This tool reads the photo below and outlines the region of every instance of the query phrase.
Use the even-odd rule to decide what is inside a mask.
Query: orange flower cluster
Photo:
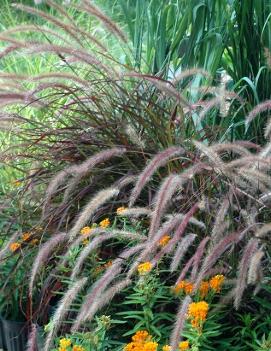
[[[137,269],[139,274],[141,275],[145,275],[146,273],[150,272],[151,268],[152,270],[152,266],[151,262],[147,262],[149,261],[142,263],[138,265]]]
[[[80,345],[73,345],[72,347],[72,343],[71,339],[65,338],[61,338],[59,342],[59,346],[58,351],[86,351],[85,348]]]
[[[203,299],[207,296],[210,290],[211,289],[217,293],[221,292],[221,287],[225,279],[226,278],[222,275],[217,275],[213,277],[208,281],[202,281],[200,285],[199,290],[200,298]],[[174,293],[178,294],[180,293],[191,294],[193,290],[194,286],[191,282],[185,280],[181,280],[173,289]]]
[[[194,287],[192,283],[185,280],[181,280],[173,289],[173,291],[177,294],[181,293],[179,292],[184,292],[186,294],[191,294],[193,290],[193,286]]]
[[[106,218],[99,223],[100,227],[104,229],[110,226],[110,222],[109,218]]]
[[[184,351],[189,349],[189,341],[183,341],[179,343],[179,351]]]
[[[116,213],[117,215],[121,215],[124,210],[125,212],[126,208],[122,206],[122,207],[117,208]]]
[[[21,239],[19,241],[15,242],[9,244],[9,249],[11,252],[15,252],[19,250],[22,246],[23,243],[30,242],[31,245],[35,245],[39,243],[39,240],[35,238],[31,239],[33,234],[33,232],[26,232],[21,235]],[[37,229],[36,227],[35,233],[43,229],[39,227]]]
[[[136,332],[136,334],[132,337],[132,341],[125,346],[123,350],[124,351],[157,351],[158,347],[159,347],[158,343],[152,341],[152,337],[147,331],[143,330]],[[180,345],[179,346],[178,351],[184,351],[189,349],[189,341],[183,341],[178,344]],[[172,350],[171,346],[167,345],[162,346],[162,351],[172,351]]]
[[[22,245],[18,242],[13,242],[15,243],[11,243],[9,246],[10,251],[12,252],[16,252],[21,246]]]
[[[214,276],[214,277],[210,279],[209,284],[212,289],[216,292],[219,293],[221,291],[221,287],[224,281],[225,277],[222,275],[218,275]]]
[[[132,337],[132,341],[125,346],[123,351],[157,351],[158,345],[156,342],[152,341],[152,336],[146,331],[142,330],[142,331],[135,332],[137,333]]]
[[[191,320],[191,324],[193,328],[201,329],[203,322],[206,320],[209,307],[208,303],[205,301],[202,301],[198,302],[193,302],[189,304],[188,311],[188,316]]]
[[[94,270],[94,274],[95,276],[100,274],[103,271],[108,268],[112,266],[113,262],[111,259],[110,261],[106,262],[106,263],[96,267]]]
[[[209,282],[207,281],[202,281],[199,288],[200,297],[203,299],[208,295],[209,289]]]
[[[85,236],[90,234],[92,230],[92,228],[88,226],[86,226],[82,228],[80,232],[81,235]]]
[[[159,243],[158,241],[159,246],[163,247],[166,246],[169,241],[170,241],[171,237],[168,235],[164,235],[159,241]]]
[[[22,241],[24,241],[24,242],[29,240],[31,238],[32,234],[30,232],[26,232],[22,234]]]

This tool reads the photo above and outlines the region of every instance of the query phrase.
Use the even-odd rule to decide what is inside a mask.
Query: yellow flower
[[[164,247],[162,246],[168,245],[166,244],[170,241],[171,237],[168,235],[164,235],[159,241],[159,243],[158,241],[159,246]]]
[[[22,234],[22,240],[24,241],[28,241],[30,238],[32,234],[30,232],[26,232]]]
[[[151,262],[146,262],[139,264],[137,268],[139,274],[142,275],[146,274],[146,273],[150,272],[151,268],[152,270],[152,266]]]
[[[224,275],[217,275],[212,278],[211,278],[209,283],[211,288],[216,292],[219,293],[221,290],[221,286],[223,283],[225,278]]]
[[[89,240],[88,239],[84,239],[82,242],[83,245],[85,246],[89,244]]]
[[[171,351],[172,348],[170,347],[172,346],[166,345],[162,347],[162,351]]]
[[[121,215],[124,210],[125,212],[126,208],[124,207],[119,207],[119,209],[118,207],[116,211],[117,215]]]
[[[18,250],[21,246],[21,244],[17,242],[13,242],[15,243],[11,243],[9,246],[10,251],[14,252]]]
[[[143,330],[138,330],[140,331],[137,331],[135,335],[132,336],[132,341],[134,342],[138,342],[142,343],[146,341],[149,336],[149,333],[147,331]]]
[[[65,348],[60,347],[59,346],[58,351],[67,351],[67,349]]]
[[[188,317],[191,318],[191,323],[192,327],[196,328],[200,328],[203,321],[204,322],[206,320],[209,307],[208,303],[204,301],[199,301],[201,302],[194,302],[189,304],[188,311]]]
[[[209,290],[209,282],[207,281],[202,281],[200,285],[199,292],[200,292],[200,296],[203,300],[207,295]]]
[[[193,284],[185,280],[183,280],[179,282],[173,289],[173,290],[177,295],[180,292],[184,292],[186,294],[191,294],[193,290]]]
[[[110,222],[109,218],[107,218],[105,219],[99,223],[100,227],[103,228],[108,228],[106,227],[110,226]]]
[[[80,232],[81,235],[86,236],[84,235],[89,235],[91,233],[92,229],[91,227],[87,226],[85,227],[83,227]]]
[[[158,345],[158,343],[150,341],[148,342],[146,342],[143,347],[142,351],[157,351]]]
[[[132,343],[128,343],[124,348],[123,351],[142,351],[142,347],[143,347],[141,343],[139,344],[135,342],[130,342]]]
[[[32,239],[30,242],[30,244],[35,245],[36,245],[40,242],[39,241],[38,239]]]
[[[189,347],[189,341],[183,341],[179,343],[179,351],[184,351],[188,349]]]
[[[67,338],[64,338],[60,339],[59,343],[60,347],[65,349],[66,348],[70,346],[71,346],[71,340]]]
[[[85,351],[85,348],[79,345],[74,345],[72,349],[72,351]]]

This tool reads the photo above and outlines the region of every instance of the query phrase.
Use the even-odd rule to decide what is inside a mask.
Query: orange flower
[[[30,242],[31,245],[37,245],[39,242],[39,240],[37,239],[32,239]]]
[[[158,345],[158,343],[151,341],[147,342],[146,342],[143,347],[142,351],[157,351]]]
[[[179,351],[184,351],[188,349],[189,347],[189,341],[183,341],[179,343]]]
[[[109,218],[107,218],[105,219],[99,223],[100,227],[103,228],[108,228],[106,227],[110,226],[110,222]]]
[[[152,270],[152,266],[151,262],[146,262],[139,264],[137,269],[139,274],[142,275],[146,274],[146,273],[150,272],[151,268]]]
[[[83,245],[85,246],[89,244],[89,240],[88,239],[84,239],[82,242]]]
[[[167,345],[165,345],[162,347],[162,351],[171,351],[172,350],[171,346]]]
[[[85,351],[85,348],[79,345],[74,345],[72,349],[72,351]]]
[[[117,215],[121,215],[124,210],[125,212],[126,208],[124,207],[119,207],[119,209],[118,207],[116,211]]]
[[[88,226],[84,227],[83,227],[80,232],[81,235],[86,236],[84,235],[89,235],[91,232],[92,230],[93,229]]]
[[[209,290],[209,282],[207,281],[202,281],[200,285],[199,292],[200,292],[200,296],[203,300],[207,295]]]
[[[149,336],[149,333],[145,330],[141,330],[137,331],[135,335],[132,336],[132,341],[134,342],[138,342],[142,343],[146,341]]]
[[[113,262],[111,259],[110,261],[109,261],[102,266],[105,268],[107,268],[112,266]]]
[[[22,234],[22,239],[24,242],[29,240],[32,234],[30,232],[26,232]]]
[[[67,351],[67,349],[62,347],[60,347],[59,346],[58,351]]]
[[[13,242],[15,243],[11,243],[9,246],[10,251],[14,252],[18,250],[21,246],[21,244],[17,242]]]
[[[183,280],[179,282],[173,289],[176,294],[180,293],[181,292],[185,292],[185,294],[191,294],[193,290],[193,286],[194,287],[192,283],[191,283],[187,281]]]
[[[164,235],[159,241],[159,243],[158,241],[159,246],[164,247],[162,246],[168,245],[166,244],[170,241],[171,237],[168,235]]]
[[[216,292],[219,293],[221,290],[221,286],[223,283],[225,278],[224,275],[217,275],[212,278],[211,279],[209,283],[211,288]]]
[[[65,349],[66,348],[70,346],[72,345],[70,344],[72,344],[70,339],[66,338],[61,338],[63,339],[60,339],[59,343],[60,347]]]
[[[204,322],[206,320],[209,307],[208,303],[204,301],[199,301],[201,302],[194,302],[189,304],[188,311],[188,317],[191,318],[191,323],[192,327],[196,328],[200,328],[203,321]]]

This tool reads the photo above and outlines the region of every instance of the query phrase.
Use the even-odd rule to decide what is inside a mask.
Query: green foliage
[[[126,321],[125,328],[128,331],[122,336],[126,336],[134,334],[139,330],[146,330],[157,339],[167,340],[170,330],[170,323],[174,318],[174,314],[170,312],[170,306],[174,309],[173,297],[170,293],[170,288],[161,283],[161,279],[157,276],[153,275],[147,275],[139,278],[139,279],[133,287],[133,291],[127,290],[125,299],[122,304],[122,308],[126,310],[122,312],[117,312],[116,316],[121,316],[122,319]]]

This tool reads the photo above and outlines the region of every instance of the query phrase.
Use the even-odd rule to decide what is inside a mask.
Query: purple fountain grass
[[[34,82],[38,81],[38,82],[49,79],[63,79],[77,83],[83,86],[88,87],[90,86],[90,82],[77,76],[77,75],[64,72],[50,72],[48,73],[43,73],[36,76],[34,76],[28,79],[29,82]]]
[[[167,254],[171,253],[174,249],[176,245],[180,240],[188,224],[191,217],[196,212],[198,208],[198,204],[195,204],[188,212],[184,217],[181,223],[176,230],[173,236],[169,241],[158,253],[154,258],[152,261],[153,266],[157,264],[165,254]]]
[[[106,234],[100,235],[92,240],[81,252],[78,258],[77,259],[71,275],[71,280],[74,280],[79,273],[84,262],[89,256],[91,252],[101,245],[104,242],[113,238],[120,237],[124,238],[122,239],[127,239],[135,241],[143,241],[147,239],[142,235],[135,233],[134,233],[123,231],[114,230],[114,231],[107,232]],[[83,237],[86,238],[86,236]]]
[[[186,277],[186,275],[192,266],[193,264],[193,268],[191,274],[191,280],[194,281],[197,273],[199,264],[202,257],[204,253],[204,250],[210,238],[211,237],[205,237],[200,243],[196,251],[193,256],[189,259],[183,268],[175,284],[176,285]]]
[[[193,262],[193,267],[190,280],[193,282],[197,276],[200,263],[203,256],[204,255],[206,246],[210,239],[211,238],[207,236],[202,240],[198,246],[198,247],[194,256],[195,256]]]
[[[110,148],[95,154],[80,164],[68,166],[63,170],[57,173],[55,177],[50,182],[46,191],[44,204],[43,207],[43,219],[46,214],[49,204],[52,197],[59,187],[65,181],[66,177],[70,175],[74,176],[78,175],[79,177],[83,177],[89,173],[94,167],[101,163],[111,159],[111,158],[121,156],[126,152],[125,148]],[[66,197],[68,196],[66,192]],[[72,189],[69,190],[72,191]]]
[[[182,239],[177,248],[171,261],[170,270],[172,272],[176,271],[181,262],[190,246],[192,245],[197,235],[192,233],[187,235],[183,238]]]
[[[6,30],[2,32],[3,35],[7,35],[16,33],[29,32],[27,31],[33,32],[37,32],[49,34],[56,38],[61,40],[64,43],[69,45],[70,43],[69,41],[58,33],[57,33],[49,28],[45,27],[46,26],[30,25],[18,25],[20,26],[15,26]]]
[[[261,263],[261,261],[265,254],[263,250],[264,249],[259,249],[259,250],[255,252],[251,259],[248,271],[247,284],[254,284],[258,283],[259,278],[261,270],[262,270]]]
[[[248,115],[246,119],[246,123],[249,124],[250,124],[253,119],[259,114],[262,112],[267,111],[271,109],[271,100],[268,100],[258,104]]]
[[[170,159],[178,156],[184,153],[184,149],[179,147],[171,147],[161,152],[154,157],[149,163],[140,175],[131,194],[130,199],[129,206],[132,207],[137,199],[146,183],[149,182],[154,173],[158,170],[157,169],[167,164],[167,163]]]
[[[173,85],[171,82],[167,81],[155,76],[133,72],[128,72],[130,73],[125,73],[124,76],[134,77],[141,78],[141,79],[149,81],[151,83],[162,92],[166,95],[170,97],[172,97],[177,100],[177,101],[181,106],[185,106],[189,111],[191,108],[191,106],[175,87]]]
[[[179,175],[172,174],[165,178],[165,179],[157,192],[154,202],[155,206],[151,218],[151,222],[149,232],[149,237],[152,237],[159,227],[162,220],[164,214],[168,206],[168,204],[172,198],[175,192],[181,189],[184,181]]]
[[[26,351],[38,351],[37,336],[38,332],[37,330],[37,326],[34,324],[32,324],[31,327],[31,331],[28,337],[28,339]]]
[[[45,342],[44,349],[43,351],[49,351],[51,347],[51,345],[55,336],[71,305],[73,301],[81,290],[83,289],[88,279],[87,278],[83,278],[72,284],[70,288],[64,295],[60,302],[59,303],[57,308],[53,316],[51,323],[51,327],[49,332],[47,335]]]
[[[151,210],[145,207],[130,207],[132,208],[127,208],[121,211],[121,216],[128,217],[133,217],[137,218],[141,216],[151,216]]]
[[[219,171],[220,174],[222,172],[224,168],[224,164],[217,153],[212,150],[211,147],[208,147],[202,143],[194,140],[193,143],[199,151],[201,151],[211,162],[214,168]]]
[[[111,267],[110,266],[98,281],[93,285],[91,290],[89,294],[85,298],[78,315],[76,319],[73,324],[71,331],[74,332],[78,331],[83,322],[86,321],[87,315],[88,309],[89,311],[90,306],[94,309],[98,307],[99,301],[99,296],[118,275],[122,271],[122,266],[125,262],[125,260],[139,251],[146,245],[144,244],[137,244],[136,246],[127,249],[120,253],[117,259],[114,260]],[[125,278],[129,280],[129,277]],[[93,306],[96,305],[96,307]]]
[[[41,246],[35,259],[32,267],[30,275],[29,288],[29,293],[30,299],[32,299],[34,282],[37,275],[40,269],[48,259],[56,247],[57,246],[68,240],[67,234],[65,233],[58,233],[60,234],[56,234],[48,240],[45,244]]]
[[[207,271],[210,270],[217,261],[226,250],[232,245],[234,245],[238,243],[250,229],[251,228],[246,228],[245,230],[236,232],[229,234],[224,238],[223,238],[213,247],[205,258],[204,263],[203,261],[202,267],[198,275],[195,285],[195,290],[197,290]]]
[[[25,5],[17,3],[11,5],[14,7],[20,10],[30,14],[39,16],[39,17],[43,18],[47,21],[52,23],[63,30],[64,30],[64,32],[70,35],[77,43],[81,42],[80,38],[71,28],[69,24],[65,23],[53,16],[48,13],[32,7],[30,6]]]
[[[78,8],[83,10],[92,15],[93,15],[102,21],[109,31],[115,35],[121,40],[126,43],[127,41],[126,35],[124,33],[115,23],[98,8],[86,0],[82,0],[83,5],[82,6],[78,6]]]
[[[256,251],[258,246],[258,240],[254,238],[252,238],[247,244],[245,248],[243,253],[242,258],[239,264],[237,278],[234,297],[234,306],[236,310],[238,310],[241,302],[242,296],[246,287],[246,284],[250,262],[253,255]]]
[[[88,309],[99,301],[99,297],[100,295],[116,277],[121,271],[122,259],[116,259],[112,264],[106,271],[102,276],[92,287],[91,291],[85,298],[77,317],[74,322],[71,330],[74,334],[80,327],[82,323],[86,321]]]
[[[78,49],[75,51],[73,47],[67,47],[59,45],[47,44],[33,44],[28,46],[28,52],[34,54],[34,53],[38,54],[47,52],[50,53],[54,53],[58,55],[65,54],[66,54],[79,60],[79,62],[82,62],[95,67],[96,69],[98,68],[104,71],[110,75],[112,78],[112,76],[116,76],[116,72],[114,72],[114,68],[111,66],[110,68],[108,67],[104,64],[95,56],[90,54],[86,51],[82,49]]]
[[[253,156],[249,150],[243,146],[237,143],[217,143],[219,144],[214,144],[210,146],[211,150],[212,150],[216,153],[220,153],[225,151],[230,152],[232,152],[241,156]]]
[[[181,80],[185,79],[188,77],[192,76],[201,75],[207,78],[207,79],[211,79],[212,78],[210,74],[210,73],[203,69],[194,67],[196,68],[190,68],[184,71],[177,74],[174,78],[172,82],[172,83],[174,86],[178,84]]]
[[[194,225],[201,229],[205,230],[206,228],[205,224],[203,222],[192,216],[189,220],[189,223]],[[175,216],[173,215],[165,215],[165,217],[167,220]],[[185,214],[179,213],[178,212],[178,216],[182,217],[183,219],[185,216]]]
[[[257,238],[261,238],[263,237],[271,231],[271,223],[268,223],[263,225],[258,229],[256,230],[255,235]]]
[[[232,201],[232,192],[231,192],[226,195],[219,208],[216,214],[215,221],[212,229],[211,238],[212,244],[217,244],[217,242],[222,239],[221,238],[224,234],[228,227],[228,223],[225,219],[226,216],[228,212],[230,205]]]
[[[178,350],[178,346],[180,339],[185,323],[187,313],[189,305],[192,301],[191,297],[190,296],[186,296],[182,302],[179,309],[176,317],[176,321],[174,327],[174,328],[170,337],[170,345],[172,349],[172,351],[176,351]]]
[[[69,234],[68,232],[70,239],[71,242],[84,226],[85,224],[91,220],[94,214],[97,210],[100,207],[106,202],[115,197],[119,194],[119,190],[115,188],[107,188],[107,189],[99,191],[86,205],[80,213],[75,220],[75,222],[72,228],[69,232]]]
[[[105,291],[101,296],[95,304],[91,305],[87,313],[86,320],[89,322],[94,318],[95,314],[112,300],[115,296],[132,283],[132,280],[128,279],[124,279],[124,280],[117,283],[110,288]]]
[[[180,224],[184,217],[180,217],[177,215],[172,218],[164,223],[161,228],[157,233],[154,238],[147,240],[146,243],[144,250],[141,253],[136,259],[135,261],[130,268],[127,274],[127,277],[131,277],[137,269],[138,264],[141,262],[145,261],[147,257],[156,253],[158,246],[159,241],[165,234],[169,233],[176,228],[176,226]]]
[[[135,272],[139,263],[144,261],[150,256],[155,254],[158,248],[160,239],[166,234],[171,232],[173,230],[178,226],[175,232],[173,237],[165,247],[155,256],[153,260],[153,264],[157,264],[157,263],[165,253],[169,253],[174,248],[176,244],[180,239],[184,232],[189,222],[190,217],[191,218],[198,208],[198,204],[195,204],[188,212],[183,219],[183,215],[179,216],[177,215],[169,220],[170,221],[165,222],[161,228],[152,238],[148,238],[148,240],[146,243],[146,247],[137,258],[131,267],[127,275],[129,278]]]

